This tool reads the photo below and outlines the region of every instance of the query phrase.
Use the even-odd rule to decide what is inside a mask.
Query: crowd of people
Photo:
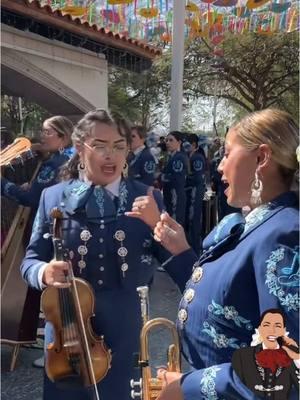
[[[173,131],[154,145],[155,151],[148,146],[145,128],[137,125],[132,127],[123,118],[113,117],[104,110],[90,111],[73,127],[62,117],[46,120],[43,125],[41,145],[47,148],[48,155],[33,185],[21,188],[2,178],[2,194],[37,209],[31,237],[20,272],[27,284],[41,291],[48,287],[55,287],[58,291],[69,287],[70,267],[74,275],[83,279],[92,287],[95,299],[95,315],[91,322],[93,331],[104,340],[111,353],[111,368],[97,386],[101,400],[130,400],[130,378],[139,379],[140,373],[133,365],[132,355],[139,352],[141,324],[140,307],[136,287],[150,285],[155,271],[154,256],[183,292],[178,309],[177,325],[182,353],[192,369],[185,374],[158,370],[158,377],[163,381],[163,389],[156,400],[241,399],[271,398],[275,400],[295,399],[297,387],[294,378],[282,386],[274,383],[285,366],[280,364],[272,371],[256,362],[257,379],[252,386],[246,385],[240,372],[231,363],[233,351],[250,345],[253,328],[265,321],[261,316],[266,310],[273,309],[284,315],[284,325],[294,340],[299,337],[299,219],[297,183],[298,163],[296,155],[298,144],[298,128],[289,114],[274,108],[249,114],[229,129],[224,142],[210,160],[199,144],[198,135]],[[87,388],[53,382],[45,373],[44,400],[87,400]],[[204,239],[203,234],[203,199],[208,186],[217,193],[219,223]],[[57,259],[52,238],[55,207],[62,212],[62,242],[65,250],[63,258]],[[46,372],[50,352],[58,338],[56,327],[48,321],[45,328],[45,356]],[[299,377],[299,357],[296,341],[293,351],[286,348],[291,343],[285,331],[281,329],[287,354],[292,361],[291,377]],[[276,342],[278,336],[274,330],[272,340]]]

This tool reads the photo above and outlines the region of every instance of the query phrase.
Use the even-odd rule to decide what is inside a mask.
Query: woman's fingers
[[[173,218],[171,218],[167,212],[165,212],[161,214],[161,221],[170,228],[176,231],[181,228],[181,225],[176,222]]]

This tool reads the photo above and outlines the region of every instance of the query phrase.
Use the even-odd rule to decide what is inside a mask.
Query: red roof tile
[[[115,33],[95,24],[91,25],[87,22],[82,21],[81,19],[64,13],[60,10],[54,10],[48,5],[42,6],[38,0],[1,0],[1,7],[31,17],[36,20],[50,23],[48,24],[58,28],[62,28],[70,32],[81,34],[97,42],[101,43],[125,50],[148,59],[152,59],[162,54],[161,49],[150,45],[141,40],[126,37],[126,36],[119,33]]]

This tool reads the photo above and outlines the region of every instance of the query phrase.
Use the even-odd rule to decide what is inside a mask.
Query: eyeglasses
[[[90,146],[89,144],[85,143],[84,142],[84,146],[85,146],[91,150],[95,151],[96,153],[101,155],[114,154],[122,154],[126,152],[127,148],[126,144],[124,143],[117,144],[113,146],[113,147],[102,144],[97,144]]]
[[[53,136],[58,133],[53,129],[52,128],[50,129],[43,129],[41,130],[41,134],[47,136]]]

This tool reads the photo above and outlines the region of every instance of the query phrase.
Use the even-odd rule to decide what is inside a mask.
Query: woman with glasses
[[[163,189],[164,204],[165,203],[167,212],[179,223],[183,226],[185,225],[185,212],[186,202],[185,185],[188,172],[188,165],[189,163],[187,155],[181,151],[181,146],[183,138],[181,132],[173,131],[168,134],[165,141],[169,157],[162,172],[161,178]]]
[[[145,145],[145,141],[147,136],[145,127],[140,126],[133,126],[131,129],[131,143],[130,147],[131,151],[130,155],[127,160],[128,164],[128,176],[152,187],[154,182],[154,177],[156,166],[155,160],[149,149]]]
[[[67,262],[53,261],[53,250],[51,240],[44,239],[50,231],[52,222],[51,211],[56,206],[63,212],[63,243],[70,253],[70,260],[75,275],[89,282],[95,292],[95,316],[92,322],[95,333],[100,336],[104,334],[104,340],[112,352],[112,365],[105,378],[98,385],[100,400],[130,400],[130,378],[139,379],[139,368],[134,368],[133,354],[139,352],[139,337],[141,326],[140,305],[136,287],[149,284],[154,272],[152,260],[153,254],[164,260],[169,257],[157,242],[153,240],[150,227],[140,220],[130,218],[125,214],[132,209],[132,204],[135,198],[149,194],[149,187],[133,179],[123,177],[123,169],[125,165],[131,136],[130,128],[124,120],[111,117],[105,110],[97,110],[88,113],[76,125],[72,137],[77,153],[66,166],[63,172],[65,180],[59,184],[47,189],[43,192],[30,243],[21,269],[24,279],[32,286],[41,290],[46,286],[59,285],[65,281],[64,272],[68,266]],[[66,391],[45,377],[44,400],[85,400],[89,398],[86,389],[80,388]],[[47,322],[45,331],[46,345],[52,340],[53,330]],[[163,207],[160,191],[154,191],[153,195],[160,211]],[[148,223],[154,219],[150,212]]]
[[[71,146],[71,136],[73,128],[72,122],[67,118],[63,116],[54,116],[44,121],[41,133],[41,138],[40,143],[33,145],[33,148],[48,156],[43,162],[36,177],[30,185],[26,183],[20,186],[4,178],[1,179],[1,195],[12,199],[16,201],[21,205],[30,207],[35,210],[38,206],[42,190],[56,183],[60,167],[69,160],[73,153],[73,149]]]

